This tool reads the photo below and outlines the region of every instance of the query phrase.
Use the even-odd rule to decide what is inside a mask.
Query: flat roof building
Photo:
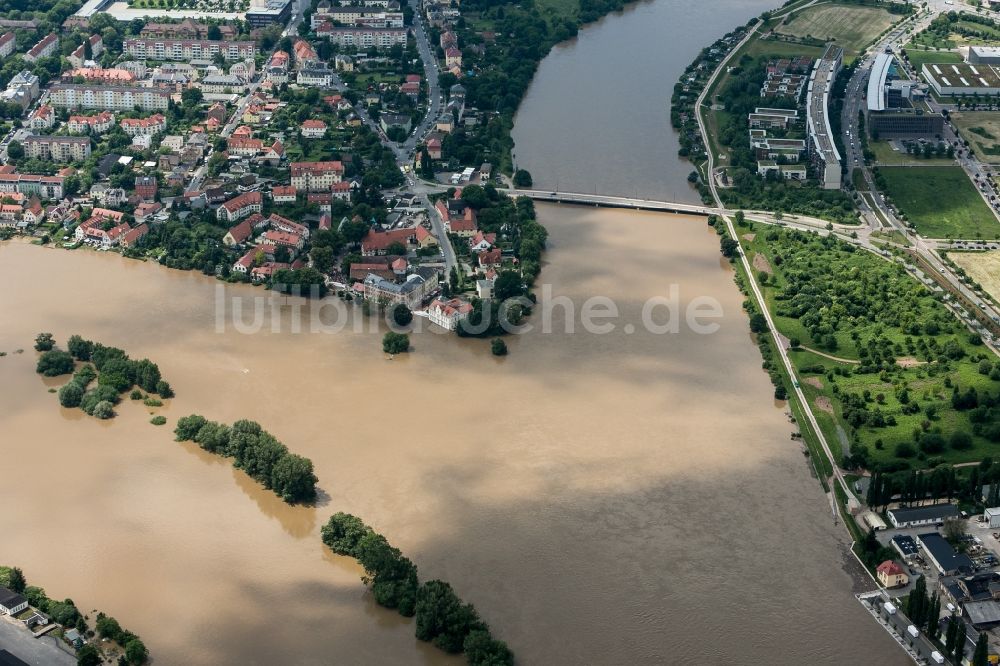
[[[957,507],[953,504],[935,504],[935,505],[907,508],[888,509],[887,514],[894,527],[901,528],[936,524],[942,522],[947,518],[954,518],[960,515]]]
[[[1000,74],[994,66],[986,64],[950,63],[925,63],[922,68],[922,74],[929,84],[938,95],[946,96],[959,95],[1000,95]]]
[[[867,88],[867,107],[868,111],[882,111],[886,110],[886,86],[887,80],[893,61],[893,54],[881,53],[877,56],[870,73]]]
[[[835,143],[829,119],[829,99],[831,91],[842,64],[843,49],[833,44],[828,44],[823,54],[814,67],[808,85],[806,114],[808,132],[811,144],[814,160],[820,170],[823,189],[839,189],[841,185],[841,159]]]
[[[967,62],[971,64],[992,64],[990,65],[1000,64],[1000,47],[994,46],[970,46]]]
[[[917,539],[928,558],[942,575],[953,575],[957,573],[971,573],[975,567],[970,557],[963,553],[957,553],[951,545],[937,532],[933,532],[918,535]]]

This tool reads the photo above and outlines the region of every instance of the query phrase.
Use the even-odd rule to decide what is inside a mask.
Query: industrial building
[[[983,64],[996,65],[1000,64],[1000,47],[994,46],[970,46],[967,62],[971,64]]]
[[[964,553],[957,553],[944,537],[936,532],[917,535],[917,539],[922,549],[929,560],[941,574],[947,576],[954,575],[958,573],[970,573],[975,569],[970,557]]]
[[[925,79],[939,96],[969,95],[992,96],[1000,95],[1000,75],[994,66],[987,64],[949,63],[925,63],[921,71]]]

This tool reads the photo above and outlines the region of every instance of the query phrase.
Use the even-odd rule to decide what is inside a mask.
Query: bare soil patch
[[[774,273],[768,260],[762,253],[758,253],[754,255],[753,264],[754,269],[760,272],[761,271],[771,274]]]
[[[820,396],[815,399],[816,407],[822,411],[827,412],[825,413],[833,414],[834,412],[831,401],[828,397],[824,396]]]
[[[824,385],[819,377],[809,377],[802,380],[807,384],[816,388],[822,390]]]

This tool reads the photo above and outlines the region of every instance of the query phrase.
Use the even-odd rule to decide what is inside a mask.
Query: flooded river
[[[553,299],[567,296],[576,312],[553,307],[551,330],[509,338],[510,357],[495,359],[485,343],[426,333],[413,336],[414,353],[385,361],[378,332],[292,333],[287,325],[250,335],[216,327],[218,303],[267,296],[262,289],[220,285],[206,277],[92,252],[42,249],[17,242],[0,244],[0,396],[0,534],[0,563],[18,564],[53,596],[72,596],[84,610],[101,608],[141,635],[160,664],[462,664],[413,639],[413,624],[375,606],[360,583],[357,564],[324,551],[317,533],[329,514],[340,509],[360,515],[415,561],[423,578],[446,578],[527,664],[800,663],[905,663],[902,653],[852,598],[852,564],[829,508],[760,366],[728,265],[720,262],[717,239],[702,219],[586,208],[541,206],[538,211],[552,238],[543,277]],[[46,329],[63,342],[74,332],[155,360],[179,396],[159,411],[170,423],[157,429],[141,404],[125,403],[110,423],[62,408],[34,369],[33,336]],[[218,420],[255,419],[316,465],[323,497],[317,508],[288,507],[221,459],[171,440],[175,418],[193,412]],[[662,22],[659,39],[676,41],[672,59],[633,58],[636,73],[683,66],[700,47],[747,16],[695,10],[703,4],[660,1],[603,21],[543,64],[538,81],[550,81],[552,66],[573,84],[596,92],[584,47],[643,51],[647,46],[618,32],[624,23],[646,31],[650,11]],[[652,334],[641,323],[644,303],[673,293],[681,312],[698,299],[721,309],[718,331]],[[669,152],[644,168],[614,167],[656,186],[681,190],[686,169]],[[613,300],[619,312],[611,333],[587,333],[580,323],[582,303],[596,294]],[[610,156],[602,135],[583,126],[573,165]],[[538,130],[539,91],[533,88],[518,123],[519,140]],[[548,145],[518,149],[518,160],[542,182]],[[731,2],[749,16],[763,7]],[[567,70],[567,49],[584,63]],[[566,175],[567,182],[584,187],[585,176]]]

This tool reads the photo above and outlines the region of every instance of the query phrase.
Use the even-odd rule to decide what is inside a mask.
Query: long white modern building
[[[831,90],[842,65],[843,49],[830,43],[814,67],[808,85],[806,114],[807,118],[807,127],[814,159],[822,174],[822,185],[824,189],[839,189],[841,185],[841,158],[836,146],[829,119],[829,99]]]

